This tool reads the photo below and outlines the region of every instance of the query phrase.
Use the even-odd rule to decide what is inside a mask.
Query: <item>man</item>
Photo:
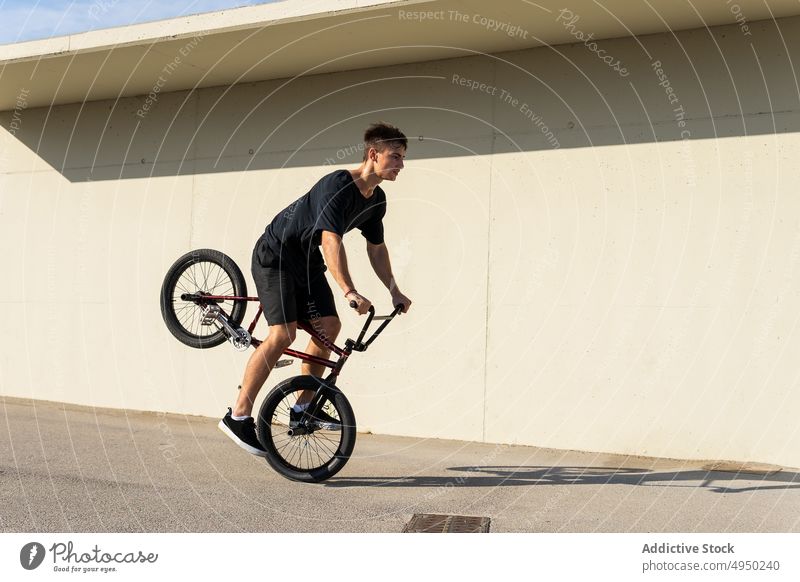
[[[329,358],[330,350],[326,345],[334,342],[341,328],[332,293],[324,273],[328,268],[347,302],[355,301],[358,314],[366,314],[372,303],[357,291],[349,272],[342,236],[357,227],[366,239],[369,260],[377,276],[389,290],[393,305],[403,305],[403,314],[409,310],[411,302],[399,289],[393,277],[387,248],[384,242],[382,220],[386,210],[386,197],[379,184],[385,180],[394,181],[402,168],[407,146],[407,138],[398,128],[385,123],[376,123],[367,128],[364,137],[364,157],[360,166],[352,170],[338,170],[325,176],[306,194],[290,205],[274,218],[256,244],[252,259],[252,271],[260,302],[269,325],[269,335],[249,359],[236,403],[219,423],[219,427],[243,449],[255,455],[264,456],[265,452],[257,438],[252,413],[255,398],[281,354],[294,342],[298,320],[310,322],[324,341],[312,338],[305,352],[323,358]],[[301,374],[323,376],[324,365],[304,362]],[[303,393],[295,406],[295,413],[301,413],[312,395]],[[328,417],[325,422],[336,421]]]

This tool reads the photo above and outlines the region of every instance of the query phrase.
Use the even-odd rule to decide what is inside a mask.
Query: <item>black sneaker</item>
[[[335,431],[341,431],[341,421],[332,417],[321,409],[314,417],[308,416],[308,421],[320,429]],[[290,428],[296,428],[300,425],[300,421],[304,413],[305,412],[296,412],[293,407],[290,411]]]
[[[251,454],[263,457],[266,457],[266,452],[258,440],[256,433],[254,418],[250,417],[244,420],[239,421],[232,419],[232,410],[228,407],[228,412],[219,423],[217,426],[239,446]]]

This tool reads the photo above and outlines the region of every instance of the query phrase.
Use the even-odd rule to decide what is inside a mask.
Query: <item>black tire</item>
[[[183,301],[180,295],[188,293],[193,294],[226,295],[243,297],[247,295],[246,283],[241,271],[232,259],[219,251],[208,249],[200,249],[189,252],[181,257],[171,266],[166,275],[160,293],[160,303],[162,316],[167,327],[174,337],[186,345],[201,349],[214,347],[223,343],[227,340],[226,334],[215,326],[201,326],[203,306],[196,301]],[[242,300],[232,301],[228,300],[216,303],[227,316],[232,325],[239,326],[243,320],[248,301]]]
[[[326,384],[322,378],[306,375],[292,377],[278,384],[267,396],[262,404],[257,421],[258,438],[267,452],[266,461],[281,475],[291,480],[306,482],[321,482],[333,476],[344,467],[353,451],[356,439],[356,424],[352,408],[344,395],[338,388]],[[296,401],[301,391],[306,389],[314,391],[320,388],[325,401],[324,412],[341,421],[341,431],[317,429],[309,434],[289,436],[289,410]]]

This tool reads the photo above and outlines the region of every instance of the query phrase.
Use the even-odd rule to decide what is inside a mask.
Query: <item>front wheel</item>
[[[257,421],[258,438],[267,451],[266,459],[272,468],[288,479],[305,482],[321,482],[333,476],[345,466],[354,448],[356,437],[356,425],[353,411],[344,394],[338,389],[325,383],[324,379],[307,375],[290,378],[277,385],[266,397],[261,407]],[[315,397],[307,413],[300,415],[291,412],[303,391],[313,392]],[[324,417],[325,421],[319,421],[314,417],[312,408],[316,410],[319,417]]]

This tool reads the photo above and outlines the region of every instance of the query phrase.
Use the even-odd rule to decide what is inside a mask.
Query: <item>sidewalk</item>
[[[0,397],[0,508],[1,532],[41,531],[46,532],[218,532],[400,532],[415,512],[490,517],[493,532],[800,532],[800,473],[790,470],[761,475],[707,470],[708,462],[668,460],[454,441],[393,437],[359,434],[354,456],[340,474],[324,484],[307,485],[287,481],[272,471],[264,461],[241,450],[216,428],[218,419],[103,409]]]

